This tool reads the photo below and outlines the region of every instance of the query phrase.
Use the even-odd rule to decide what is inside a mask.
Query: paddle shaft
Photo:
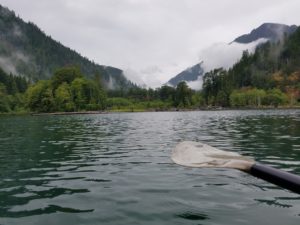
[[[250,169],[248,172],[252,175],[284,188],[294,192],[300,194],[300,176],[296,175],[280,170],[264,165],[255,163]]]

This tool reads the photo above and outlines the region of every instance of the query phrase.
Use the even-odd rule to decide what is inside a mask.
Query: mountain
[[[188,68],[177,75],[168,81],[168,85],[169,84],[173,86],[176,86],[179,82],[184,81],[190,82],[191,81],[195,81],[201,76],[204,74],[204,71],[202,67],[203,62],[201,62],[193,66]]]
[[[298,26],[294,25],[290,26],[282,24],[272,23],[265,23],[253,30],[249,34],[245,34],[238,37],[232,42],[229,45],[225,44],[228,46],[232,46],[232,48],[236,48],[231,44],[233,43],[236,45],[243,45],[238,47],[241,54],[243,48],[246,49],[250,47],[246,44],[257,46],[260,42],[255,43],[259,39],[263,39],[261,38],[267,39],[272,42],[275,42],[281,39],[285,34],[288,36],[295,32]],[[185,82],[195,81],[199,79],[199,77],[203,77],[204,73],[209,71],[204,71],[203,67],[204,61],[189,68],[183,71],[168,81],[168,84],[175,86],[181,81],[187,81]],[[222,53],[215,57],[219,59]],[[227,46],[223,46],[225,47],[223,48],[229,50],[229,48],[225,48]],[[229,51],[228,54],[232,54]],[[232,62],[235,63],[236,61]],[[225,61],[227,60],[222,60]]]
[[[6,72],[25,77],[32,81],[35,81],[43,79],[48,79],[57,69],[65,66],[72,65],[80,67],[82,73],[91,78],[95,76],[95,74],[99,74],[105,87],[109,89],[118,88],[125,88],[134,85],[129,81],[127,80],[120,69],[108,66],[99,65],[80,55],[80,54],[56,41],[42,31],[34,24],[30,22],[26,23],[20,18],[16,16],[14,12],[0,5],[0,67]]]
[[[250,43],[255,41],[261,38],[263,38],[267,39],[271,41],[276,41],[281,39],[284,35],[285,34],[289,35],[294,32],[297,28],[297,26],[295,25],[290,26],[282,24],[272,23],[265,23],[250,32],[250,33],[242,35],[238,37],[234,40],[234,42],[244,44]]]
[[[205,99],[206,103],[216,106],[233,106],[242,107],[244,106],[259,107],[263,105],[276,107],[285,104],[291,106],[300,104],[300,27],[280,42],[271,43],[267,42],[257,46],[254,52],[250,54],[249,52],[245,51],[239,61],[232,66],[229,70],[219,69],[215,69],[205,74],[203,80],[203,87],[202,92]]]

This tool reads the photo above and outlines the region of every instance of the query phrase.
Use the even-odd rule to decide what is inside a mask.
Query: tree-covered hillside
[[[283,39],[277,42],[268,42],[257,47],[256,51],[252,55],[245,51],[240,61],[227,71],[221,69],[217,69],[205,74],[203,88],[203,94],[208,105],[235,106],[250,106],[271,105],[288,104],[292,105],[299,102],[300,96],[300,27],[292,35],[283,37]]]
[[[82,56],[73,50],[64,46],[50,37],[43,32],[34,24],[30,22],[26,23],[13,12],[8,9],[3,7],[0,4],[0,66],[5,72],[27,77],[31,81],[35,82],[42,79],[47,79],[59,68],[72,65],[81,68],[82,73],[91,78],[98,74],[100,75],[103,85],[107,88],[127,88],[132,86],[132,83],[125,78],[121,70],[113,67],[99,65]]]

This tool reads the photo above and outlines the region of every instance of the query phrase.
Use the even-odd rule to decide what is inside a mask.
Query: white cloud
[[[189,62],[185,63],[187,64],[178,64],[172,63],[164,65],[161,65],[160,67],[153,65],[146,68],[143,68],[139,70],[127,69],[124,70],[124,75],[130,79],[132,81],[142,86],[150,87],[155,88],[159,87],[163,84],[164,84],[181,70],[181,68],[185,68],[189,66]]]
[[[129,68],[124,70],[123,71],[124,75],[134,83],[140,86],[142,86],[146,85],[142,77],[140,76],[139,75],[137,72]]]
[[[198,79],[194,81],[188,82],[187,81],[187,85],[192,89],[195,90],[199,90],[201,89],[203,84],[203,80],[202,77],[198,77]]]
[[[199,55],[199,58],[204,61],[203,66],[203,67],[205,71],[209,71],[213,69],[223,67],[224,69],[228,69],[241,58],[243,51],[248,50],[250,53],[254,51],[256,46],[259,44],[267,41],[267,39],[260,39],[256,41],[248,44],[242,44],[236,43],[234,42],[230,44],[226,43],[218,43],[214,44],[209,47],[202,50]]]

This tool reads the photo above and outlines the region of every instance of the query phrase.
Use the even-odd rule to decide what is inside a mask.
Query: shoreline
[[[104,111],[84,111],[80,112],[60,112],[38,113],[28,113],[29,115],[34,116],[52,115],[73,115],[90,114],[107,114],[110,112]]]
[[[103,114],[124,113],[130,113],[151,112],[181,112],[212,111],[228,111],[233,110],[231,111],[237,110],[241,110],[245,111],[250,110],[300,110],[300,106],[295,106],[293,107],[262,107],[256,108],[252,107],[246,108],[248,107],[238,108],[231,107],[229,108],[215,107],[211,107],[192,109],[175,109],[177,108],[166,110],[153,109],[139,110],[116,110],[96,111],[91,111],[71,112],[61,112],[41,113],[30,113],[29,111],[28,115],[35,116],[53,115],[57,116],[62,115],[74,115],[95,114]]]
[[[209,111],[228,111],[233,110],[231,111],[238,110],[246,111],[249,110],[300,110],[300,106],[280,106],[278,107],[207,107],[189,109],[187,108],[176,109],[178,108],[162,109],[130,109],[108,110],[87,111],[71,112],[43,112],[39,113],[31,112],[18,112],[0,113],[0,117],[2,115],[13,116],[22,115],[41,116],[52,115],[56,116],[65,115],[74,115],[95,114],[104,114],[125,113],[129,113],[150,112],[176,112]]]

